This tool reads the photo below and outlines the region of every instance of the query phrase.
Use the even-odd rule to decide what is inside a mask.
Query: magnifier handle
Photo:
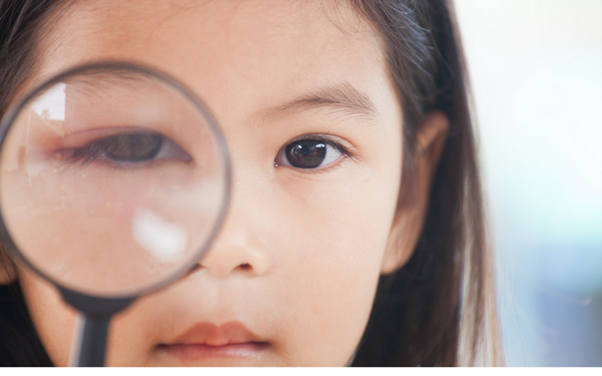
[[[100,367],[104,365],[107,341],[109,323],[112,316],[128,307],[136,298],[135,296],[131,297],[117,298],[102,298],[86,295],[58,286],[59,289],[66,303],[79,310],[82,319],[78,337],[74,343],[76,351],[72,353],[72,358],[76,361],[69,363],[79,367]]]
[[[77,356],[76,367],[100,367],[104,366],[108,329],[110,319],[110,315],[94,315],[82,313],[83,318],[79,346],[79,352]]]

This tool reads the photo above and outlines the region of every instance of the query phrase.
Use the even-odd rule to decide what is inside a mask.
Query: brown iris
[[[288,161],[293,167],[302,168],[314,168],[319,167],[326,157],[327,146],[324,142],[315,140],[300,140],[287,145],[285,149],[285,154]]]

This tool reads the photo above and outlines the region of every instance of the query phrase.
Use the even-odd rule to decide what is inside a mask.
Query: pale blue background
[[[492,225],[497,256],[498,308],[501,316],[507,366],[602,366],[602,0],[456,0],[456,7],[473,84],[480,137],[485,186],[489,201],[488,212]]]

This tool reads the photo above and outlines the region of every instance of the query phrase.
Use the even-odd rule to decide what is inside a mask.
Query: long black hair
[[[488,246],[474,132],[470,114],[467,78],[461,43],[451,0],[351,0],[352,4],[381,34],[390,71],[402,102],[404,159],[399,205],[405,205],[412,197],[412,164],[416,149],[416,131],[429,112],[440,111],[448,116],[450,127],[441,160],[434,177],[424,226],[412,256],[401,269],[380,279],[371,315],[353,363],[359,366],[412,366],[501,365],[493,276],[492,257]],[[44,27],[70,0],[0,0],[0,118],[18,94],[21,86],[36,70],[36,44]],[[10,366],[29,365],[52,365],[32,325],[18,282],[0,288],[0,365]],[[0,247],[0,265],[12,262]]]

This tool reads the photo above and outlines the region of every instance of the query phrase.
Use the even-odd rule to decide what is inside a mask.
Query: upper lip
[[[237,321],[231,321],[218,325],[208,322],[200,322],[195,324],[179,335],[167,345],[196,345],[223,346],[232,344],[236,344],[252,342],[263,342],[260,337],[248,329],[241,323]]]

